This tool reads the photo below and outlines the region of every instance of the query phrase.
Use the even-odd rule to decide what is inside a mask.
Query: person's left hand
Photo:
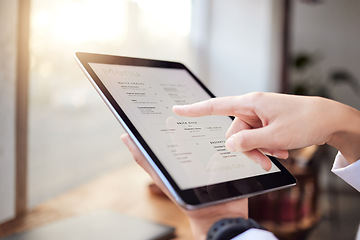
[[[184,213],[188,216],[192,229],[194,239],[205,239],[208,231],[213,224],[217,221],[224,218],[232,218],[239,217],[248,218],[248,198],[243,198],[245,199],[240,199],[215,205],[194,210],[188,210],[181,208]],[[128,148],[133,156],[136,162],[148,173],[158,187],[175,203],[174,199],[170,193],[149,163],[129,136],[128,134],[125,134],[120,137],[124,143]]]

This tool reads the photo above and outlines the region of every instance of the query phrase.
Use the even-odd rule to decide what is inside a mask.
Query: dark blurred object
[[[272,232],[280,239],[299,240],[304,239],[319,222],[321,215],[318,205],[319,191],[319,182],[318,178],[319,168],[319,161],[312,161],[318,154],[319,146],[312,146],[307,148],[291,151],[289,159],[285,160],[280,160],[283,165],[297,178],[298,184],[294,187],[265,194],[253,197],[249,199],[249,216],[256,220]]]
[[[339,70],[333,70],[329,75],[329,81],[335,84],[344,83],[350,85],[355,92],[355,93],[359,94],[359,84],[355,77],[349,72],[345,70],[341,69],[337,69]]]
[[[321,0],[301,0],[301,2],[306,3],[312,4],[323,3],[323,1]]]
[[[298,53],[300,54],[296,55],[292,61],[292,66],[296,69],[300,71],[304,70],[309,67],[314,63],[314,59],[309,55],[305,53]]]
[[[322,58],[316,54],[312,54],[305,52],[301,52],[296,54],[291,60],[291,67],[293,71],[293,83],[291,87],[291,93],[298,95],[319,96],[329,98],[331,98],[331,87],[337,85],[342,84],[346,84],[350,86],[353,90],[356,95],[360,96],[359,88],[360,89],[358,80],[347,69],[341,68],[330,70],[330,73],[325,76],[313,74],[316,69],[316,65],[320,62]]]

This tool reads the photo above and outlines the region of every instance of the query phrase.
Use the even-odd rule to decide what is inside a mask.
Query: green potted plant
[[[291,82],[291,93],[298,95],[311,95],[320,96],[328,98],[331,98],[331,88],[337,85],[342,84],[348,84],[352,88],[356,95],[360,96],[360,87],[358,82],[351,72],[343,68],[339,68],[331,70],[325,74],[319,69],[319,65],[321,61],[321,57],[320,57],[315,54],[310,54],[305,52],[301,52],[294,55],[291,60],[292,79]]]

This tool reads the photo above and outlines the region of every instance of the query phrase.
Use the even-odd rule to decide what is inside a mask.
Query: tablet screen
[[[191,118],[178,116],[172,112],[172,105],[188,104],[211,98],[185,69],[136,66],[96,63],[89,63],[90,66],[119,105],[157,157],[164,166],[180,188],[184,190],[266,174],[280,171],[276,165],[272,164],[272,168],[268,172],[241,153],[228,152],[225,146],[225,134],[232,121],[230,117],[222,116],[210,116]]]
[[[189,118],[176,115],[172,110],[173,105],[189,104],[215,97],[183,64],[175,62],[135,58],[89,53],[76,53],[77,60],[92,84],[138,147],[178,203],[188,209],[192,209],[242,197],[246,197],[295,185],[297,180],[274,158],[270,157],[272,164],[270,171],[266,171],[259,165],[240,153],[229,152],[225,147],[226,133],[232,122],[232,118],[225,116],[209,116]]]

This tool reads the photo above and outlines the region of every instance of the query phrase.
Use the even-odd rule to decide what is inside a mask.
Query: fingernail
[[[185,105],[173,105],[172,109],[175,110],[175,109],[180,110],[185,107],[183,106]]]
[[[235,151],[234,142],[234,141],[233,137],[231,137],[226,141],[225,145],[227,149],[227,150],[231,151]]]
[[[281,159],[280,155],[276,154],[272,154],[269,156],[273,156],[273,157]]]
[[[276,151],[273,151],[270,155],[276,158],[281,158],[281,153],[275,150]]]

